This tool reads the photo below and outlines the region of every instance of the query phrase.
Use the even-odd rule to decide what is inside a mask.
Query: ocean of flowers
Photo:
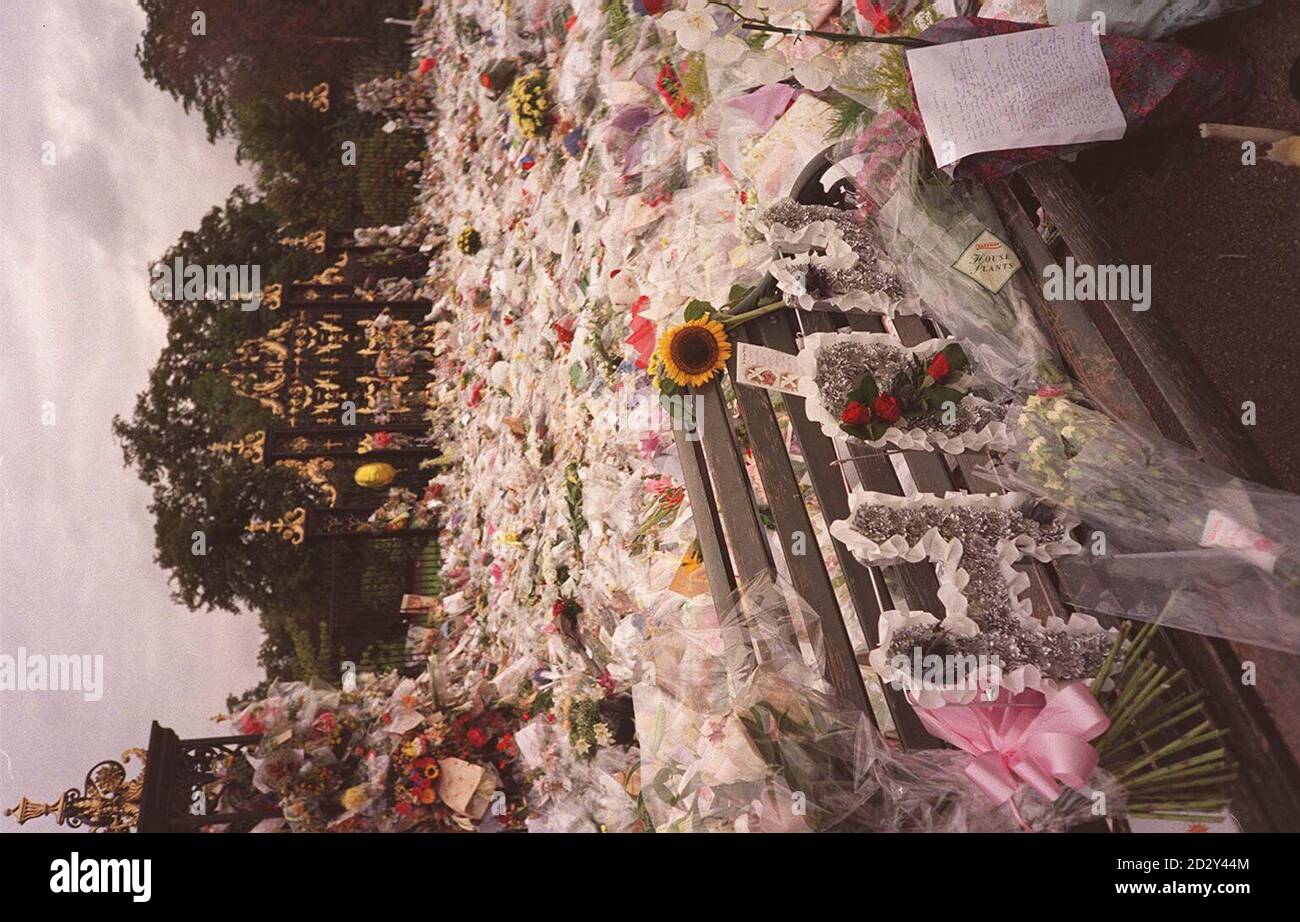
[[[892,313],[949,303],[950,293],[926,289],[924,253],[908,253],[886,230],[866,272],[851,256],[855,241],[822,214],[798,215],[784,199],[801,167],[835,137],[856,144],[857,184],[883,204],[919,136],[912,116],[892,104],[905,89],[893,45],[839,42],[812,34],[911,35],[955,12],[952,3],[777,0],[728,4],[655,0],[461,0],[426,4],[413,23],[410,72],[357,87],[360,105],[425,134],[417,211],[406,225],[358,229],[358,243],[419,245],[431,259],[424,279],[380,283],[384,294],[430,298],[431,357],[438,382],[428,415],[433,440],[445,450],[423,495],[403,499],[440,524],[443,595],[418,601],[409,642],[429,660],[419,678],[362,674],[337,687],[287,682],[231,718],[241,732],[264,734],[250,765],[230,770],[285,808],[265,829],[610,831],[868,828],[987,829],[1060,828],[1088,813],[1077,803],[999,812],[947,756],[911,763],[862,720],[835,709],[818,674],[798,654],[725,670],[729,613],[713,609],[663,394],[694,381],[673,357],[667,333],[686,322],[721,344],[738,296],[773,272],[788,303],[839,298]],[[1019,412],[1023,491],[1086,516],[1094,505],[1121,519],[1122,482],[1072,495],[1069,444],[1077,430],[1110,446],[1124,440],[1049,370],[1050,355],[1014,305],[993,298],[939,315],[966,349],[928,354],[914,377],[932,387],[968,356],[1005,388],[1032,395]],[[1044,649],[1069,651],[1073,673],[1092,675],[1115,638],[1084,617]],[[825,425],[897,422],[900,409],[853,381]],[[985,16],[1046,23],[1044,0],[984,0]],[[1013,692],[1038,694],[1038,676],[1048,665],[1031,661]],[[796,768],[814,807],[790,810]],[[772,587],[766,607],[798,614],[799,604]],[[1114,790],[1103,761],[1092,787]],[[827,234],[816,259],[800,241]],[[736,29],[737,15],[778,31]],[[979,632],[978,598],[967,617],[963,623]],[[869,645],[859,632],[852,637],[865,664]],[[981,416],[971,426],[1008,428]],[[823,540],[832,524],[814,516]]]

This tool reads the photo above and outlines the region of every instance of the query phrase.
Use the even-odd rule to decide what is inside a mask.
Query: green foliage
[[[304,91],[322,81],[331,84],[332,98],[350,85],[350,74],[358,61],[403,46],[403,31],[384,24],[384,17],[410,18],[419,5],[413,0],[277,0],[273,4],[251,0],[209,0],[199,6],[204,16],[202,34],[196,34],[196,4],[174,0],[138,0],[148,20],[135,53],[146,78],[181,102],[187,112],[195,109],[202,114],[210,140],[232,131],[236,105],[253,99],[283,97],[286,93]]]
[[[834,117],[824,136],[825,141],[834,141],[857,133],[865,128],[875,113],[864,104],[846,95],[839,93],[832,93],[826,101],[832,109]]]
[[[235,302],[181,300],[157,302],[168,323],[167,341],[129,420],[115,416],[112,429],[123,450],[124,459],[154,491],[150,510],[155,518],[156,560],[170,575],[176,600],[192,609],[262,609],[292,595],[303,580],[300,555],[285,542],[250,541],[242,530],[251,517],[272,518],[313,496],[292,471],[258,465],[207,449],[212,443],[226,441],[267,425],[272,420],[267,409],[234,393],[220,368],[244,339],[262,334],[274,320],[269,310],[242,311]],[[265,204],[240,187],[234,191],[224,207],[211,210],[196,231],[186,232],[162,258],[169,265],[176,257],[199,265],[253,263],[260,265],[263,284],[314,272],[323,259],[279,245],[274,215]],[[208,553],[193,554],[194,532],[203,531]]]
[[[325,227],[341,228],[401,221],[407,216],[414,197],[414,177],[404,166],[422,155],[422,138],[414,131],[382,132],[383,117],[357,111],[350,91],[355,82],[410,65],[405,30],[383,24],[384,17],[412,18],[419,0],[278,0],[274,3],[226,0],[203,3],[200,30],[194,5],[171,0],[139,0],[148,20],[136,52],[145,77],[203,118],[210,138],[234,136],[238,158],[252,166],[258,191],[240,187],[160,257],[167,263],[257,265],[262,286],[311,277],[327,265],[323,256],[279,244],[279,238]],[[321,497],[292,470],[258,464],[207,449],[272,423],[269,410],[234,393],[221,368],[243,340],[262,334],[279,319],[267,310],[241,311],[236,303],[182,300],[155,302],[167,321],[167,341],[129,418],[115,417],[112,427],[126,461],[151,488],[157,563],[168,572],[175,600],[193,610],[257,611],[266,636],[258,659],[270,678],[309,678],[330,673],[333,656],[325,624],[323,561],[318,554],[271,537],[245,534],[250,519],[271,520],[297,505],[315,505]],[[329,108],[324,113],[285,94],[309,90],[321,82],[329,84]],[[356,143],[356,165],[343,163],[344,142]],[[208,553],[193,554],[194,532],[203,531]]]

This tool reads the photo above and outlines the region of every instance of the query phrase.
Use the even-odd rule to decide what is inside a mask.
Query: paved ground
[[[1259,423],[1249,431],[1271,465],[1277,486],[1300,493],[1300,170],[1266,161],[1244,167],[1239,143],[1202,141],[1193,127],[1184,132],[1104,146],[1080,158],[1078,172],[1120,252],[1130,262],[1152,265],[1153,312],[1176,326],[1182,339],[1216,386],[1205,398],[1239,410],[1243,401],[1255,401]],[[1290,94],[1290,69],[1300,53],[1300,0],[1271,0],[1260,7],[1183,33],[1178,40],[1194,46],[1220,49],[1249,58],[1256,70],[1257,90],[1249,109],[1232,120],[1236,124],[1281,128],[1300,133],[1300,102]],[[1261,696],[1295,757],[1300,761],[1300,711],[1277,678],[1295,672],[1296,660],[1274,650],[1237,646],[1237,655],[1257,662]]]
[[[1251,432],[1275,471],[1278,485],[1300,493],[1300,227],[1300,170],[1261,160],[1257,166],[1242,166],[1240,144],[1200,140],[1194,127],[1185,132],[1108,146],[1086,162],[1081,158],[1081,177],[1097,198],[1097,207],[1126,260],[1152,265],[1153,312],[1175,326],[1217,388],[1204,399],[1239,408],[1246,399],[1256,402],[1259,423]],[[1234,123],[1300,131],[1300,104],[1288,89],[1289,71],[1300,52],[1300,1],[1270,0],[1264,6],[1185,32],[1178,38],[1186,44],[1220,49],[1249,57],[1257,73],[1257,90],[1249,109],[1234,119]]]

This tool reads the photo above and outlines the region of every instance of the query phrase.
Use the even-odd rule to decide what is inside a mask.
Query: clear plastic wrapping
[[[1151,621],[1167,626],[1300,653],[1300,557],[1293,537],[1300,532],[1300,497],[1233,477],[1203,462],[1190,451],[1174,443],[1138,433],[1062,393],[1051,391],[1030,396],[1008,419],[1019,444],[1005,473],[1008,485],[1073,510],[1083,521],[1083,554],[1057,561],[1068,603],[1086,611]]]
[[[641,794],[649,818],[658,831],[988,831],[1059,830],[1094,819],[1089,798],[1069,791],[1053,804],[1024,788],[1004,807],[996,804],[964,774],[971,757],[955,749],[905,753],[881,737],[865,714],[845,707],[821,676],[822,654],[817,618],[788,586],[763,579],[738,592],[732,607],[720,616],[705,597],[668,603],[648,621],[643,671],[633,690],[642,759]],[[1098,775],[1090,783],[1108,791],[1114,786]]]

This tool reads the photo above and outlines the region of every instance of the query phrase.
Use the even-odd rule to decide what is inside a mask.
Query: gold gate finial
[[[298,92],[290,92],[285,95],[285,100],[296,101],[303,101],[307,103],[318,112],[327,112],[329,108],[329,86],[328,82],[322,82],[313,87],[310,91]]]
[[[106,760],[97,764],[87,773],[82,791],[72,788],[67,790],[53,803],[34,802],[23,796],[15,806],[4,811],[4,815],[17,817],[18,824],[22,825],[31,820],[54,815],[57,824],[73,827],[87,826],[97,832],[125,832],[138,825],[144,781],[144,765],[147,753],[135,747],[123,753],[121,761]],[[142,771],[133,779],[128,779],[124,764],[130,761],[133,755],[139,758]]]
[[[286,236],[278,240],[281,245],[307,249],[318,254],[323,254],[326,249],[326,232],[323,228],[309,232],[301,237]]]
[[[258,430],[244,435],[241,439],[210,443],[208,447],[210,451],[223,453],[236,454],[255,464],[262,463],[266,435],[264,430]]]
[[[303,507],[296,507],[275,520],[267,522],[254,520],[246,524],[245,531],[250,534],[277,534],[283,539],[295,545],[301,544],[305,537],[306,511]]]
[[[4,816],[11,816],[16,815],[18,824],[22,825],[30,820],[40,818],[52,814],[56,815],[56,823],[62,825],[66,817],[68,797],[67,791],[54,803],[40,803],[31,801],[25,797],[21,797],[17,805],[4,810]]]

